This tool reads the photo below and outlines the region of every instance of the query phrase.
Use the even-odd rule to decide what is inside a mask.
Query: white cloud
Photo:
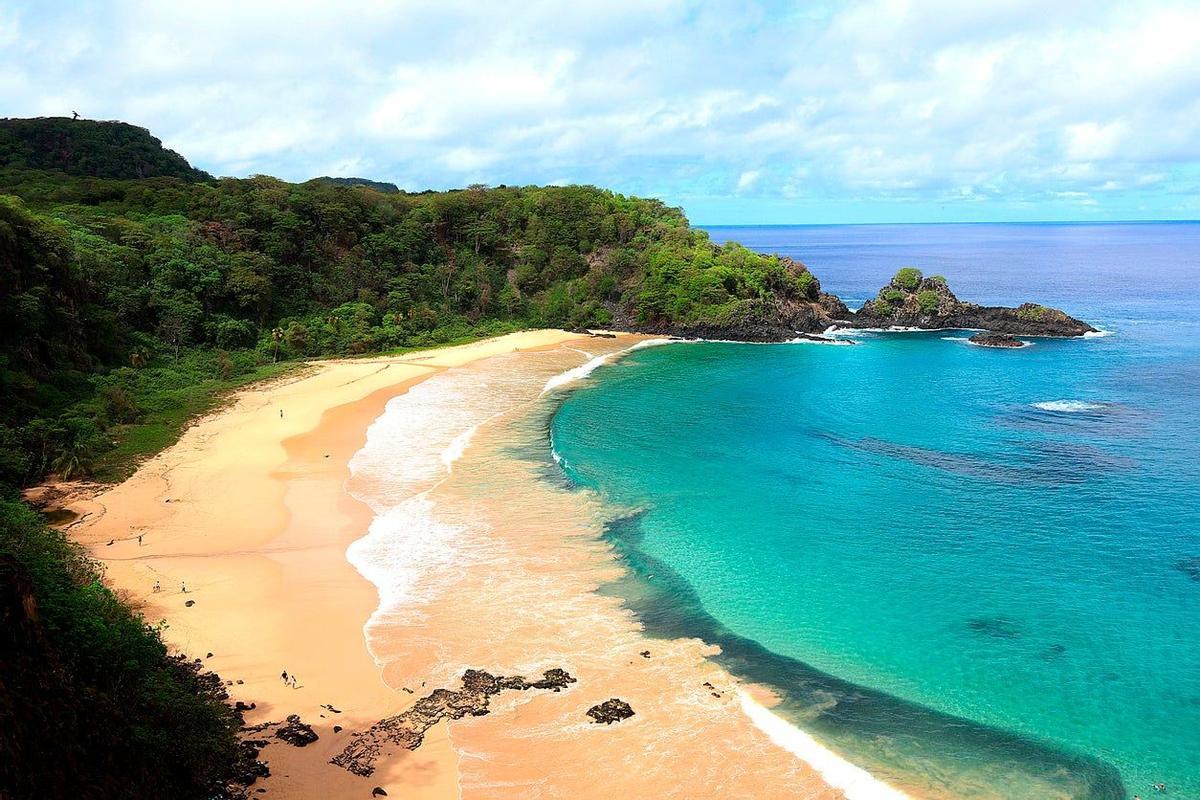
[[[761,176],[761,171],[757,170],[749,170],[741,173],[737,182],[736,193],[744,193],[754,188],[758,183]]]
[[[181,0],[171,3],[125,0],[80,7],[24,1],[0,13],[0,104],[12,115],[81,113],[143,124],[200,166],[217,173],[268,172],[299,181],[344,163],[411,187],[446,187],[478,180],[516,184],[571,178],[640,193],[665,192],[673,203],[696,196],[823,197],[868,203],[904,202],[1080,202],[1072,192],[1103,193],[1106,203],[1187,193],[1179,181],[1200,162],[1200,5],[1157,0],[1142,3],[1014,0],[965,5],[955,0],[864,0],[834,5],[825,13],[781,13],[748,0],[715,9],[697,0],[556,3],[538,0],[515,6],[452,0],[334,4],[309,0]]]

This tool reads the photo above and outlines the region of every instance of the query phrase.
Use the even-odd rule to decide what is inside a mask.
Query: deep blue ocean
[[[569,477],[629,512],[607,534],[630,568],[628,579],[604,589],[622,595],[654,635],[697,636],[722,645],[717,660],[738,675],[776,687],[785,700],[776,710],[841,754],[896,786],[947,797],[1157,797],[1152,783],[1165,782],[1169,798],[1200,798],[1200,223],[710,227],[711,237],[797,258],[855,309],[904,265],[945,276],[960,298],[986,304],[1042,303],[1060,308],[1112,334],[1081,340],[1041,340],[1019,351],[976,348],[955,332],[855,334],[857,345],[688,343],[642,349],[596,372],[566,399],[552,421],[551,436]]]

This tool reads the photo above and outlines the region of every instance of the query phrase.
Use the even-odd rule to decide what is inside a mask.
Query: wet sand
[[[303,377],[242,391],[228,408],[192,426],[176,445],[148,462],[128,481],[96,497],[71,532],[105,563],[109,582],[142,605],[148,621],[166,620],[166,640],[232,681],[231,697],[257,706],[246,715],[249,725],[298,714],[321,738],[302,750],[276,741],[261,751],[273,774],[254,785],[270,797],[368,797],[375,785],[401,797],[840,797],[809,766],[775,744],[741,709],[743,687],[708,660],[702,642],[648,640],[618,600],[593,591],[619,568],[600,535],[608,510],[595,498],[558,484],[535,453],[545,422],[544,380],[600,354],[629,347],[638,337],[601,340],[537,330],[455,348],[391,358],[316,363]],[[367,440],[367,430],[392,401],[436,399],[437,380],[454,376],[481,394],[521,395],[452,447],[443,475],[412,483],[410,493],[372,483],[370,469],[351,475],[348,465]],[[386,748],[372,777],[359,777],[327,762],[359,731],[408,708],[435,687],[458,688],[458,676],[469,666],[533,679],[554,666],[568,670],[578,681],[563,692],[505,692],[491,698],[491,714],[433,726],[418,749]],[[453,534],[452,548],[429,563],[409,563],[412,602],[380,609],[380,593],[347,559],[347,550],[377,519],[383,494],[390,505],[417,502]],[[612,696],[631,703],[635,717],[610,726],[592,724],[585,711]],[[394,452],[421,447],[411,438],[392,444]],[[298,689],[283,685],[282,670],[298,676]],[[441,400],[473,403],[469,392]]]

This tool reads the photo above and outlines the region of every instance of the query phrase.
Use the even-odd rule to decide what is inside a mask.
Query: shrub
[[[112,423],[125,424],[137,421],[141,416],[141,411],[136,402],[125,387],[117,385],[104,386],[100,391],[100,397],[105,417]]]
[[[1017,316],[1022,319],[1036,321],[1044,318],[1049,309],[1044,306],[1030,303],[1026,303],[1019,307],[1017,311]]]
[[[937,292],[930,290],[925,290],[918,293],[917,298],[919,308],[922,314],[933,314],[937,309],[940,301],[940,297]]]
[[[887,288],[882,293],[882,299],[891,304],[903,303],[907,295],[903,291],[893,288]]]
[[[874,300],[872,306],[876,314],[880,316],[892,316],[896,313],[894,307],[885,300]]]
[[[892,282],[897,286],[909,291],[913,291],[919,286],[922,279],[922,273],[919,269],[912,267],[903,267],[895,275]]]

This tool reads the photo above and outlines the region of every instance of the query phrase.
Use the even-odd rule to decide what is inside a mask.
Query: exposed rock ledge
[[[884,328],[896,326],[929,329],[953,328],[986,330],[994,334],[1008,334],[1019,336],[1075,337],[1096,330],[1091,326],[1068,315],[1063,311],[1032,303],[1025,303],[1015,308],[982,306],[961,301],[951,291],[945,279],[940,276],[924,277],[919,270],[909,267],[899,270],[889,284],[881,289],[877,297],[867,303],[846,322],[847,326],[859,328]]]
[[[545,689],[557,692],[575,682],[575,678],[564,670],[556,668],[544,672],[541,680],[531,682],[520,676],[495,676],[485,671],[470,669],[463,674],[461,690],[438,689],[419,699],[412,707],[398,715],[381,720],[365,731],[354,733],[351,741],[342,752],[332,758],[330,762],[364,778],[374,773],[375,762],[385,747],[396,746],[414,750],[421,745],[425,733],[441,719],[460,719],[466,716],[482,716],[489,713],[489,698],[503,690]]]
[[[635,713],[628,703],[617,698],[612,698],[602,703],[594,706],[587,711],[587,715],[596,723],[602,723],[608,725],[632,717]]]
[[[969,341],[974,344],[985,347],[1000,348],[1021,348],[1027,346],[1027,343],[1017,339],[1014,335],[1005,333],[997,333],[988,331],[976,334],[970,337]]]

